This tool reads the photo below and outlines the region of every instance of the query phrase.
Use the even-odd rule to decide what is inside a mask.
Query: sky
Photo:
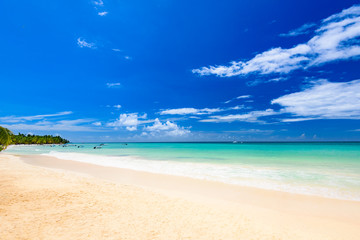
[[[59,135],[75,142],[158,141],[360,141],[360,1],[304,1],[226,0],[222,1],[128,0],[111,0],[41,1],[0,1],[0,125],[8,128],[15,133]]]

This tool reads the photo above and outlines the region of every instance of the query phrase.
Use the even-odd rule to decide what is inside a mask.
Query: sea
[[[243,143],[224,142],[220,143],[75,143],[63,145],[10,145],[4,153],[26,155],[37,154],[54,157],[65,160],[70,160],[105,166],[172,175],[215,181],[236,185],[325,197],[345,200],[360,201],[360,142],[289,142]]]

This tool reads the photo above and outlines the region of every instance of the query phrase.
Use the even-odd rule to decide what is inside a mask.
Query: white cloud
[[[94,120],[91,119],[77,119],[73,120],[50,121],[45,120],[34,123],[29,124],[25,123],[9,124],[2,124],[2,126],[7,128],[13,131],[13,132],[22,131],[57,131],[80,132],[94,132],[103,131],[96,128],[94,128],[88,124]]]
[[[317,34],[307,44],[319,54],[310,62],[309,66],[321,64],[330,61],[348,59],[360,55],[359,37],[360,35],[360,5],[357,5],[345,10],[339,14],[331,16],[323,21],[323,25],[316,31]]]
[[[223,103],[227,104],[235,100],[241,99],[245,99],[253,97],[250,95],[242,95],[237,97],[236,97],[226,101]]]
[[[147,113],[142,114],[144,115],[139,115],[138,118],[141,119],[146,119],[147,117]]]
[[[118,104],[119,105],[114,105],[113,107],[117,109],[120,109],[122,106]]]
[[[98,126],[102,126],[102,123],[100,122],[94,122],[93,125]]]
[[[121,86],[121,83],[106,83],[107,87],[110,88],[117,88]]]
[[[325,21],[332,21],[337,19],[338,18],[353,17],[355,17],[359,15],[360,14],[360,10],[359,5],[355,5],[347,9],[344,9],[342,12],[332,15],[324,20]]]
[[[57,120],[62,117],[72,114],[71,110],[57,113],[53,114],[45,114],[29,116],[12,116],[0,117],[0,121],[2,126],[8,128],[14,132],[21,131],[45,131],[49,132],[56,131],[86,132],[103,131],[93,126],[98,124],[94,123],[90,123],[95,121],[92,119],[84,119],[62,120]]]
[[[85,40],[79,37],[77,40],[77,43],[79,47],[83,48],[86,47],[84,48],[96,49],[96,47],[95,43],[86,42]]]
[[[114,127],[124,127],[129,131],[133,131],[137,130],[137,127],[140,122],[139,122],[138,118],[138,114],[134,113],[129,113],[131,114],[120,114],[119,118],[117,119],[113,122],[108,123],[107,126]]]
[[[252,96],[250,95],[242,95],[235,98],[238,99],[244,99],[249,98]]]
[[[216,66],[203,67],[199,69],[195,69],[191,72],[201,75],[216,75],[220,77],[230,77],[240,75],[245,75],[253,73],[266,74],[285,74],[298,69],[306,68],[338,60],[347,60],[360,56],[360,48],[359,44],[360,30],[360,5],[355,5],[350,8],[343,10],[341,13],[335,14],[323,20],[313,36],[308,42],[299,44],[291,48],[285,49],[279,47],[268,50],[256,55],[254,58],[247,61],[233,61],[227,66],[220,65]]]
[[[220,77],[228,77],[240,75],[244,75],[255,72],[258,72],[262,74],[277,73],[287,73],[294,70],[299,68],[303,62],[307,62],[310,60],[306,55],[311,52],[311,48],[305,44],[301,44],[294,47],[290,49],[274,48],[257,55],[252,59],[246,62],[238,61],[239,62],[233,61],[230,66],[218,66],[202,67],[201,69],[197,69],[193,70],[193,73],[197,73],[201,75],[210,75],[214,74]]]
[[[314,23],[307,23],[298,28],[290,31],[289,32],[284,34],[280,34],[279,36],[284,37],[292,37],[306,34],[310,33],[311,29],[315,27],[317,25]]]
[[[249,122],[265,122],[261,120],[259,120],[259,118],[279,114],[279,112],[276,112],[272,109],[266,109],[268,110],[258,111],[253,111],[243,114],[235,114],[225,115],[211,116],[207,119],[200,120],[200,122],[217,122],[215,123],[224,122],[232,122],[236,121]]]
[[[125,128],[129,131],[136,131],[137,130],[137,126],[130,126]]]
[[[246,107],[243,105],[236,105],[238,106],[231,107],[226,110],[238,110],[243,109]]]
[[[64,111],[62,112],[61,112],[53,114],[47,114],[28,116],[12,116],[0,117],[0,122],[4,122],[13,123],[18,122],[31,121],[44,119],[50,117],[54,117],[68,115],[73,113],[70,111]]]
[[[355,80],[348,82],[329,82],[326,80],[319,80],[303,91],[289,94],[272,100],[271,104],[278,104],[283,107],[282,112],[291,114],[299,118],[284,119],[283,122],[290,122],[320,119],[360,119],[360,80]]]
[[[197,115],[202,115],[211,114],[217,112],[222,111],[221,109],[217,108],[205,108],[201,109],[191,108],[179,108],[177,109],[172,109],[164,110],[159,113],[162,115],[186,115],[190,114]]]
[[[114,48],[115,49],[111,49],[116,52],[121,52],[122,50]]]
[[[273,78],[268,80],[267,82],[278,82],[287,80],[287,78],[283,77],[276,77],[278,78]]]
[[[102,12],[98,12],[99,17],[100,16],[104,16],[108,14],[108,12],[104,11]]]
[[[287,118],[280,120],[283,122],[295,122],[306,121],[313,120],[317,120],[320,118]]]
[[[310,84],[305,90],[285,95],[271,101],[271,104],[278,104],[282,107],[278,112],[272,109],[252,111],[244,114],[237,114],[219,115],[211,116],[206,119],[198,120],[201,122],[232,122],[237,121],[263,123],[266,121],[261,119],[263,117],[281,115],[280,122],[295,122],[315,120],[326,119],[360,119],[360,80],[355,80],[348,82],[330,82],[326,80],[319,80]],[[244,108],[243,106],[239,106],[240,110]],[[236,109],[236,107],[231,109]]]
[[[144,130],[151,133],[152,135],[157,134],[165,135],[170,136],[182,136],[186,135],[190,133],[190,130],[187,129],[183,127],[181,127],[174,123],[169,121],[163,122],[162,124],[158,118],[156,118],[153,125],[145,127]]]
[[[123,57],[127,60],[130,60],[133,59],[129,56],[125,56]]]
[[[237,106],[225,108],[205,108],[201,109],[191,108],[183,108],[171,109],[163,110],[159,113],[162,115],[208,115],[213,114],[219,112],[227,111],[244,109],[246,107],[243,105],[237,105]]]
[[[94,3],[94,4],[98,6],[103,6],[104,4],[102,0],[96,0],[92,2]]]

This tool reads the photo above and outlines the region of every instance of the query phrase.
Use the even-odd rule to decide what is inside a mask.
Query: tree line
[[[0,151],[4,149],[9,145],[14,144],[62,144],[69,143],[69,141],[59,136],[46,135],[40,136],[42,135],[35,135],[27,134],[29,135],[22,134],[20,133],[16,135],[14,134],[8,129],[0,126]]]

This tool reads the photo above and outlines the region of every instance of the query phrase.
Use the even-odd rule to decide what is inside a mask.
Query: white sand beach
[[[0,158],[0,239],[153,239],[303,239],[355,239],[360,239],[360,202],[339,200],[242,187],[181,177],[141,172],[123,169],[104,167],[72,161],[68,161],[36,155],[20,157],[1,153]]]

